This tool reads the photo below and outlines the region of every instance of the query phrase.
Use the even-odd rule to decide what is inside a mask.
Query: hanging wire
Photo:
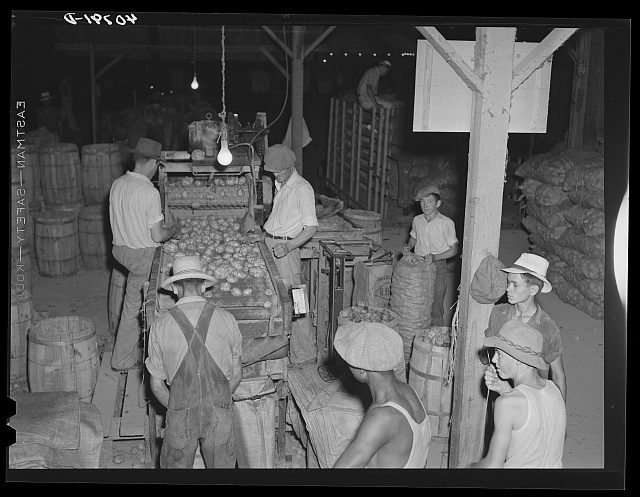
[[[226,125],[226,97],[225,93],[226,73],[225,50],[225,26],[223,25],[221,29],[221,43],[222,47],[221,58],[222,87],[222,110],[218,115]]]

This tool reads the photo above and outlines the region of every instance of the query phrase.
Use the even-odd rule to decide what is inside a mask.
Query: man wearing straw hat
[[[549,366],[542,357],[543,335],[534,328],[518,320],[509,320],[499,331],[497,335],[484,338],[485,347],[496,347],[491,361],[496,365],[488,365],[485,375],[485,384],[489,390],[497,391],[498,375],[502,378],[513,380],[514,389],[496,398],[494,409],[494,428],[487,455],[479,461],[469,466],[475,468],[562,468],[562,457],[566,428],[566,412],[564,400],[557,386],[552,381],[541,378],[540,372],[546,372]]]
[[[133,154],[135,165],[133,170],[116,179],[111,186],[109,200],[110,221],[113,238],[113,246],[112,253],[116,261],[128,270],[124,299],[111,362],[112,369],[123,372],[142,366],[142,348],[138,344],[142,328],[139,317],[140,310],[142,306],[142,285],[149,280],[155,249],[163,243],[179,233],[179,225],[169,226],[165,225],[162,211],[159,191],[151,181],[157,170],[160,161],[161,143],[145,138],[139,138],[135,149],[127,149]]]
[[[431,434],[429,420],[422,402],[413,387],[396,379],[396,371],[400,368],[404,369],[403,340],[396,331],[381,323],[362,322],[339,327],[334,338],[334,348],[349,366],[352,374],[359,381],[367,384],[372,396],[372,402],[363,419],[354,438],[334,464],[334,468],[425,468]]]
[[[53,96],[47,91],[41,92],[40,99],[42,106],[37,111],[36,115],[38,126],[40,129],[44,128],[57,134],[59,138],[62,138],[62,116],[60,110],[52,105]]]
[[[551,379],[559,389],[565,401],[567,393],[566,376],[562,360],[562,352],[563,348],[559,329],[553,320],[540,306],[535,300],[538,293],[549,293],[552,287],[547,279],[546,274],[549,264],[545,258],[531,253],[523,253],[511,267],[502,268],[501,271],[507,273],[507,286],[506,290],[508,303],[495,305],[490,315],[488,327],[485,331],[485,337],[494,336],[506,322],[512,319],[517,319],[536,328],[543,336],[543,347],[542,351],[545,362],[550,365]],[[497,390],[503,394],[511,389],[507,381],[501,381]],[[545,379],[549,376],[546,370],[541,373]]]
[[[173,275],[162,283],[162,288],[172,290],[180,300],[151,325],[149,340],[149,356],[145,362],[151,376],[151,389],[160,403],[167,408],[166,427],[160,457],[160,468],[192,468],[198,443],[206,468],[234,468],[236,460],[235,446],[236,432],[231,394],[236,390],[242,378],[241,350],[242,337],[235,319],[231,313],[206,301],[201,294],[215,281],[212,276],[204,272],[198,256],[185,256],[174,259]]]
[[[387,97],[378,95],[378,91],[379,79],[387,74],[391,68],[391,63],[387,60],[380,60],[375,66],[370,68],[364,73],[359,82],[357,89],[357,94],[360,104],[363,108],[368,110],[378,106],[390,107],[390,102]]]

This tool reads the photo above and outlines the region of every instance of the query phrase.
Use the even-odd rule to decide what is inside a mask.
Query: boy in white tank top
[[[373,400],[364,417],[354,438],[334,464],[335,468],[425,468],[431,434],[429,420],[421,400],[411,386],[396,379],[395,369],[404,368],[403,338],[396,332],[382,323],[349,323],[338,328],[334,341],[334,348],[345,361],[356,379],[368,385]]]
[[[496,348],[491,361],[496,365],[489,365],[484,376],[486,386],[489,390],[498,391],[501,379],[513,379],[514,389],[496,399],[494,409],[494,430],[486,457],[468,467],[479,468],[562,468],[562,457],[566,428],[566,412],[564,400],[558,388],[551,380],[543,379],[538,370],[546,371],[549,366],[542,357],[543,336],[538,330],[518,320],[510,320],[500,330],[497,335],[485,338],[483,345]]]

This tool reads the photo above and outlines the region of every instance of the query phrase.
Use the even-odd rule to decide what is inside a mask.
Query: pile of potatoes
[[[215,178],[208,184],[208,180],[195,179],[191,176],[187,176],[177,179],[169,180],[165,197],[168,205],[175,207],[184,207],[196,209],[203,208],[226,208],[239,207],[248,205],[249,191],[249,185],[244,176],[231,176]]]

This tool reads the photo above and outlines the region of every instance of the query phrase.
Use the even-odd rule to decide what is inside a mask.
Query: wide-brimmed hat
[[[393,371],[398,372],[403,370],[405,366],[404,361],[403,342],[401,337],[396,331],[381,323],[362,322],[360,323],[349,323],[338,327],[334,340],[334,348],[338,353],[350,366],[371,371]]]
[[[503,271],[509,273],[528,273],[542,280],[544,284],[541,292],[546,293],[551,292],[552,286],[546,277],[546,275],[549,263],[545,258],[531,253],[522,253],[516,262],[510,267],[500,269]]]
[[[266,171],[275,172],[284,170],[294,165],[295,165],[296,159],[295,153],[288,146],[281,144],[276,144],[269,147],[264,154],[264,168]]]
[[[542,371],[547,371],[549,366],[544,360],[542,355],[543,337],[541,333],[531,326],[518,320],[510,320],[505,323],[499,331],[497,335],[484,338],[484,346],[497,348],[505,352],[519,361]]]
[[[160,155],[162,148],[162,144],[158,142],[144,137],[139,138],[135,148],[133,149],[125,147],[127,151],[133,154],[138,156],[160,160],[161,159]]]
[[[53,98],[51,94],[47,91],[40,93],[40,100],[43,101],[51,100]]]
[[[171,284],[177,281],[187,279],[200,279],[209,282],[206,286],[211,286],[215,281],[214,277],[208,274],[203,271],[202,264],[198,256],[183,256],[175,259],[173,263],[173,274],[162,283],[161,288],[168,289]]]
[[[419,201],[423,198],[432,193],[434,193],[440,196],[441,196],[440,190],[437,185],[430,185],[422,187],[418,190],[415,196],[415,201]]]

